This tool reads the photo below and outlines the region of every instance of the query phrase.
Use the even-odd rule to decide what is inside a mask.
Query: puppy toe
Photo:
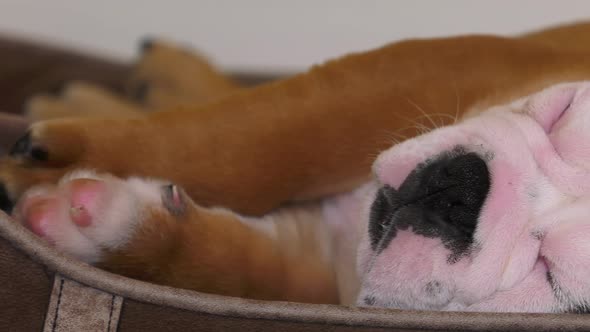
[[[31,145],[31,138],[30,131],[28,131],[16,141],[10,151],[10,155],[14,156],[25,155],[28,153]]]
[[[73,177],[67,177],[56,186],[41,186],[32,188],[25,193],[19,201],[12,214],[13,218],[35,234],[54,246],[59,250],[89,263],[96,263],[100,260],[105,249],[124,232],[122,228],[113,227],[112,223],[124,224],[131,219],[124,215],[120,220],[109,212],[115,201],[123,200],[125,196],[117,195],[112,189],[117,186],[114,182],[101,178],[90,172],[79,172]]]
[[[94,240],[82,232],[83,227],[80,226],[70,218],[68,205],[63,192],[57,188],[53,187],[46,189],[33,189],[32,192],[27,192],[17,205],[13,213],[13,218],[19,222],[33,233],[60,251],[89,263],[94,263],[100,260],[101,254],[101,248]]]
[[[50,197],[35,197],[26,202],[27,207],[23,210],[22,222],[27,228],[37,235],[51,242],[53,242],[51,237],[49,235],[51,227],[60,220],[59,211],[59,203],[56,198]]]
[[[70,208],[69,212],[72,220],[78,227],[87,227],[91,225],[93,221],[93,216],[97,215],[100,211],[100,202],[107,193],[105,184],[101,181],[93,179],[87,179],[83,178],[74,180],[68,183],[70,195]]]
[[[79,151],[81,139],[75,136],[78,128],[73,128],[69,131],[60,131],[60,128],[53,129],[47,122],[43,121],[31,125],[26,133],[16,141],[9,152],[10,156],[21,161],[31,162],[37,165],[44,165],[52,164],[56,162],[64,162]],[[60,123],[55,123],[56,128],[61,126]]]
[[[31,132],[27,131],[21,138],[17,140],[10,151],[10,155],[14,157],[24,157],[31,160],[42,161],[48,161],[48,153],[47,149],[42,146],[38,144],[33,142]]]

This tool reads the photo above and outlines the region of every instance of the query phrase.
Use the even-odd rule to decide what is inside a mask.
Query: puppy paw
[[[0,159],[0,196],[4,196],[3,210],[10,211],[11,206],[20,196],[23,192],[33,186],[41,184],[55,184],[66,173],[75,169],[91,167],[106,172],[117,170],[120,174],[133,169],[132,162],[128,163],[130,151],[136,151],[142,136],[138,135],[132,139],[127,138],[133,131],[141,126],[143,117],[125,117],[119,116],[110,118],[77,118],[57,119],[38,122],[30,126],[28,131],[19,139],[15,143],[9,152],[10,156]]]
[[[25,192],[12,212],[12,217],[35,234],[45,240],[59,250],[91,264],[103,262],[114,252],[129,254],[129,246],[137,232],[151,223],[154,215],[161,216],[157,221],[163,224],[162,216],[165,212],[169,218],[174,219],[185,210],[183,198],[180,190],[161,181],[133,178],[124,180],[113,176],[81,170],[67,174],[55,185],[44,185],[33,187]],[[160,228],[158,236],[163,237],[165,232]]]
[[[140,58],[127,85],[128,97],[150,109],[160,110],[176,106],[194,106],[208,102],[237,90],[238,86],[232,80],[221,73],[202,56],[194,51],[174,46],[170,43],[163,42],[147,39],[140,43]]]
[[[89,263],[95,263],[99,261],[104,249],[115,248],[124,244],[132,232],[135,211],[130,207],[136,206],[135,197],[127,192],[125,187],[120,180],[107,176],[98,176],[90,172],[80,172],[64,178],[56,185],[48,185],[32,188],[25,193],[13,211],[13,217],[34,233],[47,241],[58,249]]]
[[[14,144],[9,153],[11,157],[19,160],[24,164],[26,163],[37,166],[60,166],[74,161],[82,152],[82,145],[85,139],[83,133],[84,127],[77,127],[78,122],[73,119],[61,119],[57,120],[51,120],[34,123]]]
[[[143,111],[141,107],[114,94],[98,86],[83,82],[72,82],[65,87],[62,93],[56,96],[44,94],[31,97],[25,106],[24,114],[30,121],[34,122],[51,119],[69,117],[79,117],[113,115],[118,115],[141,114]]]

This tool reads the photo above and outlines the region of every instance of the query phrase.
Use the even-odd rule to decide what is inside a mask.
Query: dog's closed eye
[[[186,210],[186,204],[185,199],[183,196],[183,191],[174,184],[163,185],[161,189],[162,191],[162,201],[163,205],[172,215],[179,216],[184,214]]]

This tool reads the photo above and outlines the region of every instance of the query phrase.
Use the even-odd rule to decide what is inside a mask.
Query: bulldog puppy
[[[435,130],[430,133],[402,143],[382,153],[373,165],[377,184],[374,195],[362,221],[365,228],[359,250],[358,270],[362,283],[358,304],[406,309],[480,311],[541,312],[588,312],[590,308],[590,169],[590,81],[558,85],[509,104],[495,107],[454,125]]]
[[[345,265],[353,266],[355,260],[353,248],[359,238],[358,273],[361,280],[358,304],[402,309],[531,312],[587,312],[590,301],[590,145],[585,138],[590,124],[590,82],[558,85],[506,105],[493,107],[461,122],[404,142],[382,153],[373,166],[376,180],[350,193],[324,199],[321,207],[314,204],[288,208],[259,219],[245,218],[223,209],[206,209],[196,205],[175,185],[159,181],[132,178],[125,180],[89,172],[74,172],[61,179],[56,188],[36,187],[27,192],[17,206],[13,216],[38,235],[48,240],[58,248],[85,261],[128,276],[184,288],[203,288],[202,284],[223,280],[224,285],[206,286],[218,293],[263,298],[299,300],[310,302],[326,298],[326,291],[337,299],[335,286],[340,278],[340,297],[349,299],[355,280]],[[300,242],[293,241],[292,231],[282,240],[280,229],[291,222],[308,223],[308,232],[300,231]],[[233,273],[237,279],[230,282],[224,276]],[[214,264],[221,259],[227,264]]]
[[[169,258],[184,250],[155,251],[169,253],[146,261],[164,264],[144,264],[133,273],[116,267],[130,263],[102,264],[102,259],[93,262],[112,271],[169,285],[222,294],[301,301],[311,296],[285,290],[313,291],[306,267],[297,279],[293,272],[289,280],[306,280],[304,285],[279,287],[291,283],[266,272],[267,279],[252,278],[252,265],[234,265],[251,261],[250,246],[272,253],[278,251],[284,241],[265,237],[263,232],[244,224],[240,216],[232,214],[233,226],[215,228],[213,219],[225,219],[211,207],[222,206],[238,213],[255,216],[273,213],[276,209],[310,200],[323,199],[320,217],[337,240],[333,256],[319,271],[339,271],[338,257],[357,257],[346,254],[361,235],[367,236],[369,229],[390,229],[367,219],[391,220],[386,216],[396,210],[389,205],[412,206],[412,198],[421,198],[418,186],[409,184],[423,179],[420,175],[409,176],[405,187],[379,180],[395,190],[361,185],[370,179],[371,164],[379,153],[391,147],[396,140],[410,138],[427,128],[417,119],[425,119],[435,126],[449,124],[469,110],[474,114],[492,104],[502,104],[559,82],[588,79],[590,72],[586,39],[590,39],[590,24],[580,24],[513,38],[477,36],[405,41],[388,45],[382,48],[337,59],[290,78],[239,92],[197,107],[150,113],[143,116],[60,119],[35,123],[13,148],[10,157],[0,160],[0,209],[9,212],[28,190],[42,184],[51,191],[64,175],[80,169],[94,169],[124,179],[136,177],[168,179],[182,187],[203,213],[193,214],[191,225],[197,225],[204,218],[209,241],[190,241],[191,235],[179,243],[204,244],[189,252],[198,252],[203,264],[191,264],[192,256],[174,269],[168,269]],[[408,259],[407,264],[418,267],[415,278],[408,272],[403,282],[416,289],[416,300],[398,288],[380,287],[379,279],[387,285],[396,285],[383,271],[390,272],[377,254],[388,242],[374,230],[373,240],[361,242],[359,261],[362,280],[362,301],[379,305],[421,308],[419,292],[425,289],[442,294],[452,286],[442,283],[450,278],[421,278],[421,271],[429,271],[429,258],[417,261]],[[431,153],[428,158],[464,159],[459,168],[474,174],[468,185],[458,186],[472,198],[471,209],[457,212],[464,219],[479,217],[479,203],[484,214],[489,191],[493,191],[495,171],[489,163],[498,161],[491,151],[484,161],[468,147],[456,147],[457,143]],[[468,241],[471,225],[444,236],[442,242],[453,248],[451,256],[442,251],[438,255],[459,267],[477,243]],[[474,303],[483,303],[486,294],[471,294],[460,282],[456,293],[448,291],[469,309],[477,310]],[[235,229],[229,234],[253,234],[240,241],[238,259],[223,260],[224,255],[236,257],[227,243],[225,229]],[[408,158],[392,161],[391,174],[408,174],[421,162]],[[156,246],[158,237],[133,242],[141,227],[131,227],[126,241],[114,248],[131,248],[140,243]],[[15,217],[35,231],[35,209],[23,203]],[[372,218],[360,215],[362,202],[371,202],[378,199]],[[268,268],[291,259],[288,255],[270,256]],[[403,239],[403,231],[410,229],[409,221],[403,221],[395,232],[395,240]],[[65,218],[49,218],[51,224],[74,223],[68,213]],[[515,306],[505,310],[538,310],[532,305]],[[183,226],[183,232],[198,234],[201,228]],[[56,196],[61,196],[61,188],[68,188],[68,181],[60,180]],[[340,283],[345,272],[336,272],[338,279],[319,284]],[[332,292],[314,301],[333,302]],[[426,226],[416,232],[428,235],[435,232]],[[450,310],[461,306],[451,303],[447,306],[431,307]],[[124,217],[119,222],[144,225]],[[316,264],[301,262],[313,272]],[[386,167],[376,167],[378,178]],[[490,173],[488,191],[485,170]],[[355,192],[333,197],[359,187]],[[134,255],[123,255],[128,263]],[[365,227],[366,231],[356,232],[357,227]],[[168,272],[154,274],[151,269]],[[354,275],[346,280],[354,284]],[[70,204],[75,212],[80,206]],[[259,288],[264,283],[274,287]]]

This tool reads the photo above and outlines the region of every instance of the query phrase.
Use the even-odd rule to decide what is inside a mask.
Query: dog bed
[[[15,223],[6,214],[0,213],[0,331],[176,331],[187,330],[236,331],[293,331],[380,331],[385,330],[408,331],[422,330],[427,331],[457,330],[472,331],[501,331],[590,330],[590,316],[571,314],[512,314],[411,311],[359,308],[331,305],[314,305],[295,303],[258,301],[207,294],[146,283],[112,274],[84,264],[60,254]],[[88,80],[109,86],[115,90],[122,90],[121,79],[130,68],[126,65],[45,46],[5,39],[0,41],[0,86],[3,90],[3,96],[0,100],[0,110],[17,114],[26,96],[43,91],[56,91],[65,80]],[[26,126],[26,122],[16,115],[5,115],[0,118],[0,145],[6,149]],[[254,83],[267,78],[242,76],[243,81]]]

